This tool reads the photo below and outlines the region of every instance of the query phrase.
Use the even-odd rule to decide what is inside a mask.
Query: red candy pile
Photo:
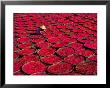
[[[14,61],[13,66],[14,75],[96,75],[97,73],[97,14],[95,13],[15,13],[14,16],[14,57],[13,55]],[[41,31],[41,35],[37,35],[36,31],[41,25],[45,25],[46,28],[45,31]]]

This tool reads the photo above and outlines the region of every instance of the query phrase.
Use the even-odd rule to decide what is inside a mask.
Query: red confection
[[[28,55],[30,56],[26,55],[22,57],[21,62],[24,64],[28,62],[33,61],[37,62],[39,60],[38,56],[32,55]]]
[[[21,44],[17,45],[20,46],[18,47],[23,49],[26,48],[31,48],[32,44],[30,43],[26,43],[28,44]]]
[[[38,53],[40,56],[49,56],[53,54],[54,54],[54,49],[50,48],[43,48],[39,50]]]
[[[21,33],[22,33],[26,30],[14,30],[14,32]],[[26,33],[26,32],[25,31],[25,33]]]
[[[83,43],[87,42],[89,40],[88,37],[84,37],[86,36],[79,38],[77,40]]]
[[[55,64],[54,64],[48,67],[47,71],[50,73],[54,74],[58,74],[61,75],[66,74],[72,71],[72,65],[71,65],[67,63],[60,62]]]
[[[31,41],[35,43],[44,42],[44,39],[32,39]]]
[[[56,56],[52,55],[48,57],[41,58],[41,61],[48,64],[51,64],[62,61],[62,59]]]
[[[48,38],[48,42],[53,43],[55,43],[59,41],[59,39],[55,37],[50,37],[52,38]]]
[[[73,36],[71,36],[71,38],[75,38],[79,40],[80,42],[82,39],[86,39],[89,34],[84,32],[82,33],[78,33],[76,32],[75,34],[75,31]]]
[[[19,38],[24,37],[28,37],[30,35],[26,33],[20,33],[16,35],[18,36],[16,37],[21,37]]]
[[[76,29],[74,30],[72,31],[74,32],[84,32],[80,29]]]
[[[41,39],[42,38],[41,35],[36,35],[38,36],[32,35],[34,36],[30,36],[30,38],[35,39],[39,39],[40,38]]]
[[[72,38],[71,37],[69,42],[72,43],[76,43],[78,41],[76,39]]]
[[[14,53],[14,59],[16,60],[19,56],[17,53]]]
[[[63,26],[58,25],[57,28],[63,28]]]
[[[92,56],[87,59],[89,60],[93,60],[97,61],[97,56]]]
[[[67,56],[73,54],[74,54],[74,50],[73,49],[68,47],[63,47],[65,48],[59,48],[57,51],[57,53],[61,56]]]
[[[97,26],[92,27],[94,26],[90,26],[89,28],[94,31],[98,30],[97,29]]]
[[[65,38],[61,40],[63,41],[61,42],[67,42],[67,43],[71,42],[75,42],[75,40],[69,38]]]
[[[96,37],[97,36],[97,32],[91,30],[87,30],[87,33],[91,36],[95,36]]]
[[[34,49],[30,49],[26,48],[27,49],[24,49],[20,51],[19,50],[19,54],[25,55],[29,55],[34,53],[36,51]]]
[[[36,73],[41,73],[45,72],[46,68],[46,66],[40,62],[39,61],[37,62],[32,61],[30,62],[29,62],[23,65],[22,68],[23,71],[28,74],[36,74],[34,73],[38,74]]]
[[[71,55],[65,58],[64,59],[65,62],[75,65],[73,64],[77,64],[83,61],[84,61],[84,57],[76,55]]]
[[[58,43],[57,43],[52,46],[52,47],[57,48],[59,48],[65,46],[65,43],[60,43],[62,42]]]
[[[47,47],[48,48],[51,44],[47,42],[40,42],[36,44],[36,46],[42,48],[46,48]]]
[[[15,62],[14,63],[14,67],[13,68],[14,72],[20,71],[20,69],[22,65],[23,64],[19,61]]]
[[[71,47],[76,50],[80,49],[84,46],[80,43],[70,43],[70,47]]]
[[[85,52],[83,52],[83,56],[88,57],[94,54],[94,52],[90,50],[85,50]]]
[[[76,71],[82,74],[87,75],[96,75],[97,73],[97,63],[95,62],[83,62],[79,64],[76,66]]]
[[[95,41],[97,40],[96,36],[92,36],[92,35],[88,37],[90,39],[88,40]]]
[[[61,34],[60,34],[57,36],[58,40],[59,38],[61,42],[62,41],[66,39],[67,39],[67,35],[66,37],[63,33]]]
[[[82,48],[75,51],[75,53],[79,55],[81,55],[87,57],[88,57],[94,54],[95,53],[91,50],[87,50],[84,48]]]
[[[92,49],[97,49],[97,43],[92,41],[89,41],[85,43],[84,46]]]
[[[59,19],[58,22],[63,22],[65,20],[63,19]]]
[[[20,38],[19,37],[18,42],[23,43],[31,41],[29,40],[31,39],[27,38],[22,37],[24,38]]]
[[[77,55],[83,55],[84,51],[85,53],[85,48],[78,48],[80,49],[76,49],[75,52]]]

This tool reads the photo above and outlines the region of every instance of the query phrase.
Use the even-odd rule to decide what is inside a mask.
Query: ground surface
[[[14,75],[96,75],[97,73],[97,14],[93,13],[88,13],[90,14],[84,13],[80,13],[82,14],[76,13],[61,13],[63,14],[59,13],[54,14],[50,13],[35,14],[36,13],[31,14],[25,13],[27,14],[19,13],[20,14],[15,13],[14,16],[14,68]],[[45,31],[41,31],[41,35],[36,35],[36,29],[42,24],[46,26],[46,30]]]

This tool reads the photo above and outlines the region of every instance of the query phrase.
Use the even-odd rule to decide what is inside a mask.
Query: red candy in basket
[[[24,36],[23,38],[19,38],[18,41],[18,42],[23,43],[31,41],[30,40],[30,39],[26,37],[26,39]]]
[[[22,57],[21,62],[24,64],[28,62],[35,61],[36,63],[39,59],[37,55],[26,55]]]
[[[76,66],[76,71],[82,74],[87,75],[96,75],[97,73],[97,63],[95,62],[83,62],[79,64]]]
[[[39,50],[38,53],[40,56],[49,56],[53,54],[54,54],[55,50],[54,52],[54,49],[50,48],[43,48]]]
[[[97,61],[97,56],[92,56],[88,58],[88,60],[92,60]]]
[[[79,64],[79,63],[84,61],[84,57],[76,55],[71,55],[65,58],[64,59],[65,62],[69,63],[74,65]]]
[[[52,55],[48,57],[45,57],[41,58],[41,61],[48,64],[54,64],[54,63],[62,61],[63,60],[59,57]]]
[[[19,51],[19,54],[24,55],[29,55],[34,53],[35,51],[36,50],[32,49],[28,48],[30,49],[26,48],[24,49]]]
[[[29,62],[23,65],[22,68],[23,71],[28,74],[35,74],[36,73],[37,74],[45,72],[46,68],[46,66],[42,63],[38,61],[36,62],[32,61],[30,62]]]
[[[74,50],[72,48],[68,47],[62,47],[64,48],[59,48],[57,51],[57,53],[61,56],[67,56],[73,54],[74,54]]]
[[[32,44],[31,43],[27,43],[25,44],[21,44],[17,45],[20,46],[18,47],[23,49],[26,48],[31,48],[32,46]]]
[[[58,63],[52,65],[48,67],[47,71],[53,74],[57,74],[61,75],[66,74],[72,71],[72,65],[67,63],[62,62],[58,62]]]
[[[93,41],[89,41],[85,43],[84,46],[92,49],[97,49],[97,43]]]

